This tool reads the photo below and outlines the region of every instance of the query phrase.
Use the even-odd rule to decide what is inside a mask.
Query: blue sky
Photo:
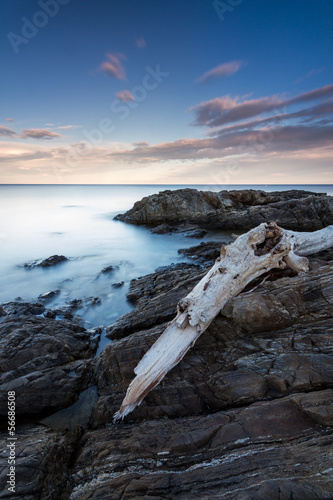
[[[43,0],[35,1],[12,0],[3,2],[0,24],[1,89],[0,136],[0,183],[183,183],[232,184],[333,183],[332,155],[333,71],[333,3],[326,0],[312,1],[280,1],[239,0],[213,1],[194,0],[140,1]]]

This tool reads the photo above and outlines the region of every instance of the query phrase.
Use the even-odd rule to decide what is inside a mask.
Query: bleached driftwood
[[[136,376],[130,384],[120,409],[115,415],[114,420],[123,418],[142,402],[144,398],[184,356],[229,300],[241,292],[247,284],[273,268],[285,268],[287,265],[298,272],[307,272],[309,267],[306,256],[333,246],[333,226],[310,233],[301,233],[285,230],[274,223],[268,224],[264,223],[240,236],[232,243],[226,247],[222,246],[220,255],[211,269],[185,298],[178,303],[177,315],[164,332],[145,355],[134,370]]]

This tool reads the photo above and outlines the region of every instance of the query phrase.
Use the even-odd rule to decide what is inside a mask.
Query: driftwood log
[[[220,255],[213,266],[209,271],[187,296],[178,303],[176,316],[159,338],[144,356],[133,372],[137,375],[130,384],[120,409],[115,415],[114,421],[123,418],[142,402],[144,398],[184,356],[229,300],[237,295],[252,281],[273,268],[282,268],[289,267],[301,274],[309,270],[309,264],[306,255],[310,255],[333,246],[333,226],[329,226],[323,229],[311,233],[290,231],[279,227],[275,223],[263,224],[238,237],[234,242],[227,246],[222,246]]]

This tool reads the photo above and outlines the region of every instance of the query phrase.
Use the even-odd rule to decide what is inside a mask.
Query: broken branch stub
[[[333,246],[333,226],[311,233],[301,233],[285,230],[274,223],[268,224],[264,223],[240,236],[231,244],[221,249],[221,255],[209,271],[185,298],[180,301],[177,307],[177,315],[159,338],[147,352],[134,370],[136,376],[130,384],[120,409],[114,416],[115,421],[125,416],[141,403],[144,398],[185,355],[229,300],[241,292],[247,284],[273,268],[282,268],[289,266],[297,272],[305,272],[309,270],[308,260],[305,256]]]

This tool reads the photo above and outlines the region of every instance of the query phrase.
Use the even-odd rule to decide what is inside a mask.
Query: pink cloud
[[[12,122],[14,120],[11,118],[6,118],[6,121]]]
[[[116,92],[116,97],[120,100],[124,102],[132,101],[136,101],[135,100],[131,92],[127,90],[124,90],[117,93]]]
[[[82,128],[82,125],[65,125],[63,126],[59,126],[56,128],[61,129],[65,129],[63,130],[71,129]]]
[[[207,83],[212,80],[216,78],[229,76],[235,73],[240,69],[243,64],[242,61],[236,60],[225,63],[219,65],[204,73],[195,83]]]
[[[126,79],[125,75],[125,71],[120,59],[126,59],[125,55],[119,54],[115,55],[115,54],[108,53],[106,56],[108,59],[108,61],[103,62],[100,67],[101,70],[106,73],[112,77],[113,77],[120,80],[124,80]]]
[[[52,132],[48,130],[44,129],[26,129],[22,131],[22,133],[21,137],[24,139],[32,138],[35,139],[44,139],[48,140],[53,139],[59,137],[61,137],[61,135],[55,132]]]
[[[276,96],[267,97],[239,102],[239,97],[232,98],[229,96],[225,96],[220,98],[216,98],[198,105],[193,108],[195,111],[197,116],[194,125],[214,127],[238,121],[259,115],[265,112],[271,111],[283,105],[283,101]]]
[[[289,105],[292,104],[309,102],[315,100],[321,99],[333,96],[333,84],[330,84],[307,92],[295,97],[285,101],[285,105]]]
[[[196,118],[193,125],[215,127],[225,125],[254,117],[291,105],[305,103],[333,96],[333,83],[326,86],[301,94],[292,98],[287,99],[277,96],[273,96],[247,100],[241,102],[239,97],[232,98],[229,96],[225,96],[201,103],[193,108],[196,113]]]
[[[12,137],[16,135],[17,135],[16,132],[6,127],[2,126],[0,126],[0,137],[1,135],[3,136]]]
[[[290,154],[299,152],[303,155],[309,154],[309,151],[321,148],[323,157],[328,155],[328,150],[332,152],[333,136],[333,125],[324,126],[313,123],[313,125],[286,125],[268,128],[264,127],[254,130],[246,130],[236,131],[211,138],[197,139],[184,138],[171,142],[153,145],[145,144],[134,144],[134,148],[111,153],[107,156],[118,160],[122,159],[128,162],[147,163],[161,162],[171,160],[199,160],[212,159],[217,160],[234,155],[244,154],[249,155],[266,155],[275,154],[279,155],[283,152]]]
[[[300,119],[302,123],[309,123],[315,121],[317,125],[331,124],[333,113],[333,101],[326,101],[315,106],[290,113],[280,113],[268,117],[256,119],[244,122],[237,123],[233,125],[224,126],[218,130],[213,130],[209,135],[211,136],[222,135],[243,130],[250,130],[262,126],[272,124],[281,125],[292,119]],[[321,122],[317,121],[322,118]]]

